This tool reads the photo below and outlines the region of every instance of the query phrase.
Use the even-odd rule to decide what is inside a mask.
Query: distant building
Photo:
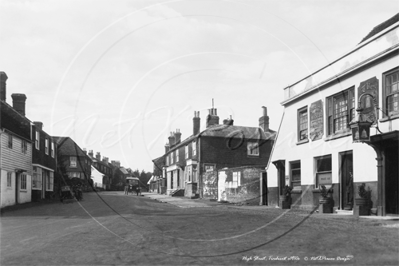
[[[5,72],[0,72],[0,150],[0,168],[1,172],[0,189],[0,208],[21,203],[31,202],[32,196],[32,151],[31,128],[31,121],[25,117],[25,106],[26,96],[23,94],[12,94],[13,102],[13,107],[6,103],[6,82],[8,77]]]
[[[194,112],[193,125],[193,134],[181,142],[181,134],[178,130],[170,135],[168,144],[165,145],[165,154],[160,158],[165,158],[165,165],[163,168],[163,175],[166,179],[167,188],[166,189],[167,194],[183,194],[189,198],[198,197],[212,199],[217,199],[218,195],[218,171],[225,168],[241,167],[243,166],[264,168],[269,160],[269,156],[274,140],[275,131],[269,129],[269,118],[265,107],[264,106],[263,116],[259,118],[259,127],[253,127],[235,126],[232,119],[225,119],[220,126],[216,108],[210,109],[207,117],[205,130],[200,131],[200,121],[199,112]],[[262,174],[257,177],[258,184],[262,179]],[[245,189],[237,186],[236,188],[243,193]],[[259,198],[260,189],[258,189],[256,198]]]
[[[284,89],[285,99],[282,104],[285,111],[268,170],[269,204],[281,206],[281,199],[285,185],[292,186],[292,208],[314,209],[319,205],[320,187],[324,185],[333,189],[332,195],[335,209],[349,212],[355,209],[359,186],[363,183],[371,190],[371,213],[379,215],[399,214],[398,150],[399,126],[399,14],[378,26],[352,50],[323,68]],[[360,119],[372,123],[371,130],[357,128],[351,129],[351,125]],[[353,143],[354,138],[364,138],[364,143]]]
[[[53,137],[54,140],[57,146],[58,153],[57,154],[58,171],[60,185],[68,184],[71,179],[78,179],[86,185],[89,185],[91,173],[91,160],[89,156],[69,137]]]
[[[90,150],[88,154],[88,155],[91,159],[94,167],[103,175],[102,186],[101,188],[105,190],[110,190],[111,188],[111,184],[113,172],[112,166],[109,162],[109,158],[103,156],[102,160],[101,157],[101,153],[97,152],[95,156],[94,155],[92,150]]]

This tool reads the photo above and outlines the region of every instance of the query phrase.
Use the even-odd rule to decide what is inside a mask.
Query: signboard
[[[310,109],[310,131],[309,136],[312,141],[314,141],[322,138],[323,134],[323,106],[322,99],[311,104]]]
[[[361,82],[358,88],[358,96],[359,106],[362,110],[361,109],[361,113],[365,119],[373,122],[375,125],[378,117],[377,109],[378,107],[378,86],[379,88],[378,79],[374,77],[362,82]]]
[[[318,173],[317,175],[318,181],[318,185],[332,185],[332,176],[331,172],[327,172],[329,173]]]
[[[205,164],[204,167],[205,172],[213,172],[214,170],[214,165],[212,164]]]

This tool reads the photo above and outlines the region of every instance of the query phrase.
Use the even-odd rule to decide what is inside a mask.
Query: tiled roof
[[[273,137],[275,132],[271,130],[265,132],[259,127],[233,126],[235,125],[215,125],[209,127],[200,133],[200,136],[221,137],[233,138],[237,138],[265,140]]]
[[[378,25],[372,29],[370,33],[363,38],[361,42],[363,42],[368,39],[380,32],[392,25],[399,21],[399,13],[389,19]]]
[[[74,156],[87,156],[79,146],[69,137],[53,137],[58,147],[58,151],[59,151],[61,155]]]

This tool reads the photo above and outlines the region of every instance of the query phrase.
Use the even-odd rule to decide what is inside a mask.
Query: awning
[[[126,180],[135,180],[139,181],[139,178],[135,177],[126,177]]]

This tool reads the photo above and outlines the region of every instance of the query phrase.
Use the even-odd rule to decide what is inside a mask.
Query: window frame
[[[20,176],[21,181],[20,184],[20,190],[23,191],[27,191],[27,175],[25,173],[21,173]]]
[[[75,156],[70,156],[70,160],[69,167],[73,168],[77,168],[77,157]],[[73,159],[74,157],[74,160]],[[74,165],[73,163],[74,162]]]
[[[254,141],[248,141],[247,144],[247,155],[250,157],[259,157],[260,155],[259,143]]]
[[[326,174],[330,173],[332,176],[332,155],[330,154],[326,154],[328,155],[319,156],[314,158],[314,171],[315,175],[314,186],[317,190],[320,186],[319,185],[319,174]],[[322,165],[318,163],[319,161],[324,160],[328,160],[329,158],[330,170],[319,171],[319,166]]]
[[[296,190],[301,190],[301,162],[300,160],[296,160],[294,161],[290,161],[289,164],[289,170],[290,184],[291,188],[295,189]],[[299,171],[299,178],[298,180],[294,180],[293,178],[294,174],[292,173],[295,171]],[[298,166],[299,164],[299,168]]]
[[[23,139],[21,141],[21,152],[25,154],[27,153],[27,141]]]
[[[45,154],[48,155],[49,155],[49,139],[47,138],[45,138]]]
[[[189,146],[187,145],[185,145],[185,159],[188,159],[189,157]]]
[[[300,142],[307,142],[309,139],[309,117],[308,106],[306,106],[299,109],[298,108],[297,115],[297,141]],[[301,119],[301,114],[304,114],[302,113],[306,113],[306,120],[303,124],[302,122]],[[301,132],[306,130],[306,136],[307,137],[301,138]],[[303,126],[306,122],[306,129],[304,127],[302,130],[301,126],[302,124]]]
[[[326,98],[326,128],[327,136],[332,136],[344,133],[350,132],[350,128],[349,124],[355,116],[355,87],[353,86],[349,88],[339,92]],[[346,111],[345,109],[346,115],[346,127],[338,130],[336,128],[336,120],[345,117],[343,116],[337,116],[336,113],[337,110],[336,105],[336,100],[342,98],[346,101],[345,105]]]
[[[12,134],[8,134],[8,143],[7,147],[10,149],[14,148],[13,147],[13,138]]]
[[[50,153],[52,158],[54,158],[55,154],[55,145],[53,141],[51,141],[51,148]]]
[[[12,172],[7,172],[7,188],[12,188]]]
[[[382,102],[383,106],[383,117],[386,118],[391,118],[392,116],[397,117],[399,117],[399,102],[398,105],[398,110],[393,112],[389,112],[388,107],[388,97],[392,96],[393,95],[398,95],[393,97],[398,97],[398,102],[399,100],[399,67],[396,67],[382,74],[382,94],[383,98]],[[397,76],[397,81],[396,81],[398,88],[395,92],[387,93],[387,76],[393,75],[394,74],[398,75]]]
[[[38,150],[40,150],[40,132],[36,130],[35,133],[35,148]]]
[[[195,139],[192,143],[192,156],[196,156],[197,152],[196,140],[195,142]]]
[[[54,172],[50,171],[49,172],[48,176],[47,174],[46,187],[46,191],[53,191],[54,187]]]

